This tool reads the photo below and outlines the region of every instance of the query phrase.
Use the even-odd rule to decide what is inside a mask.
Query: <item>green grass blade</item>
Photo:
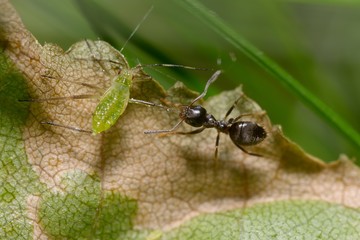
[[[173,0],[196,16],[211,28],[235,47],[244,53],[254,61],[273,75],[280,82],[286,86],[307,105],[315,111],[356,146],[360,148],[360,134],[352,128],[345,120],[319,99],[303,86],[288,73],[277,64],[244,38],[236,32],[212,11],[207,8],[196,0]]]
[[[286,0],[289,2],[299,3],[306,4],[322,4],[331,5],[329,4],[335,5],[333,4],[342,5],[352,5],[356,6],[359,5],[360,2],[357,0]]]

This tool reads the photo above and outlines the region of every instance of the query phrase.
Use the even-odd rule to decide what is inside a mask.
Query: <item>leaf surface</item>
[[[45,99],[86,94],[98,95],[98,90],[87,85],[106,89],[117,72],[117,65],[107,61],[94,61],[92,52],[81,41],[65,52],[51,43],[41,46],[24,27],[16,13],[7,1],[1,0],[1,42],[5,44],[1,62],[0,97],[2,104],[0,110],[1,182],[0,195],[1,223],[0,238],[11,239],[237,239],[297,239],[356,239],[360,234],[360,170],[344,155],[337,162],[326,164],[302,151],[298,146],[283,136],[279,126],[273,126],[257,104],[245,96],[240,87],[211,98],[204,102],[203,106],[218,119],[222,118],[238,97],[243,95],[231,117],[251,112],[255,115],[243,119],[259,122],[267,130],[268,136],[264,142],[248,149],[263,156],[259,157],[249,156],[236,147],[226,135],[221,134],[218,161],[214,159],[216,131],[210,128],[200,134],[184,136],[174,135],[163,137],[142,134],[145,129],[169,129],[179,120],[177,111],[167,112],[162,109],[135,104],[129,104],[117,124],[102,134],[93,135],[61,127],[50,126],[40,122],[47,121],[83,129],[90,129],[92,114],[98,102],[98,98],[32,102],[18,102],[18,99]],[[157,82],[145,73],[141,72],[132,82],[131,97],[155,102],[188,103],[197,95],[179,83],[166,92]],[[120,53],[104,42],[99,41],[95,50],[100,59],[121,61]],[[180,130],[192,130],[183,124]]]

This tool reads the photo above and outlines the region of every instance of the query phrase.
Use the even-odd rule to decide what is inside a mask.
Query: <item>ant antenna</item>
[[[215,72],[212,76],[207,82],[203,92],[191,102],[188,106],[191,106],[200,99],[204,97],[206,94],[209,87],[218,77],[222,72],[223,71],[219,70]]]
[[[141,20],[137,25],[128,38],[125,42],[120,50],[120,52],[121,54],[123,50],[129,41],[137,31],[141,25],[146,19],[150,14],[152,11],[154,7],[152,5],[150,8]]]

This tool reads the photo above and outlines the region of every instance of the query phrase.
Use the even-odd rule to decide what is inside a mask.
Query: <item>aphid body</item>
[[[133,76],[133,69],[122,69],[120,74],[114,78],[111,85],[102,96],[93,114],[92,123],[92,127],[93,135],[104,131],[108,129],[115,124],[126,108],[130,98],[130,90],[132,82]]]

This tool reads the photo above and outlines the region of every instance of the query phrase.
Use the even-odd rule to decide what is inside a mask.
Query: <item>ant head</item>
[[[183,107],[179,115],[181,119],[182,119],[188,124],[194,127],[201,127],[204,123],[206,121],[207,113],[206,109],[199,105],[195,105],[197,106],[187,106]]]
[[[207,92],[207,90],[211,83],[215,81],[222,71],[218,70],[212,76],[209,80],[208,80],[203,92],[197,97],[187,106],[183,106],[180,111],[179,117],[188,124],[194,127],[201,127],[206,122],[207,118],[207,113],[206,109],[199,105],[193,106],[192,105],[199,100],[205,96]]]

